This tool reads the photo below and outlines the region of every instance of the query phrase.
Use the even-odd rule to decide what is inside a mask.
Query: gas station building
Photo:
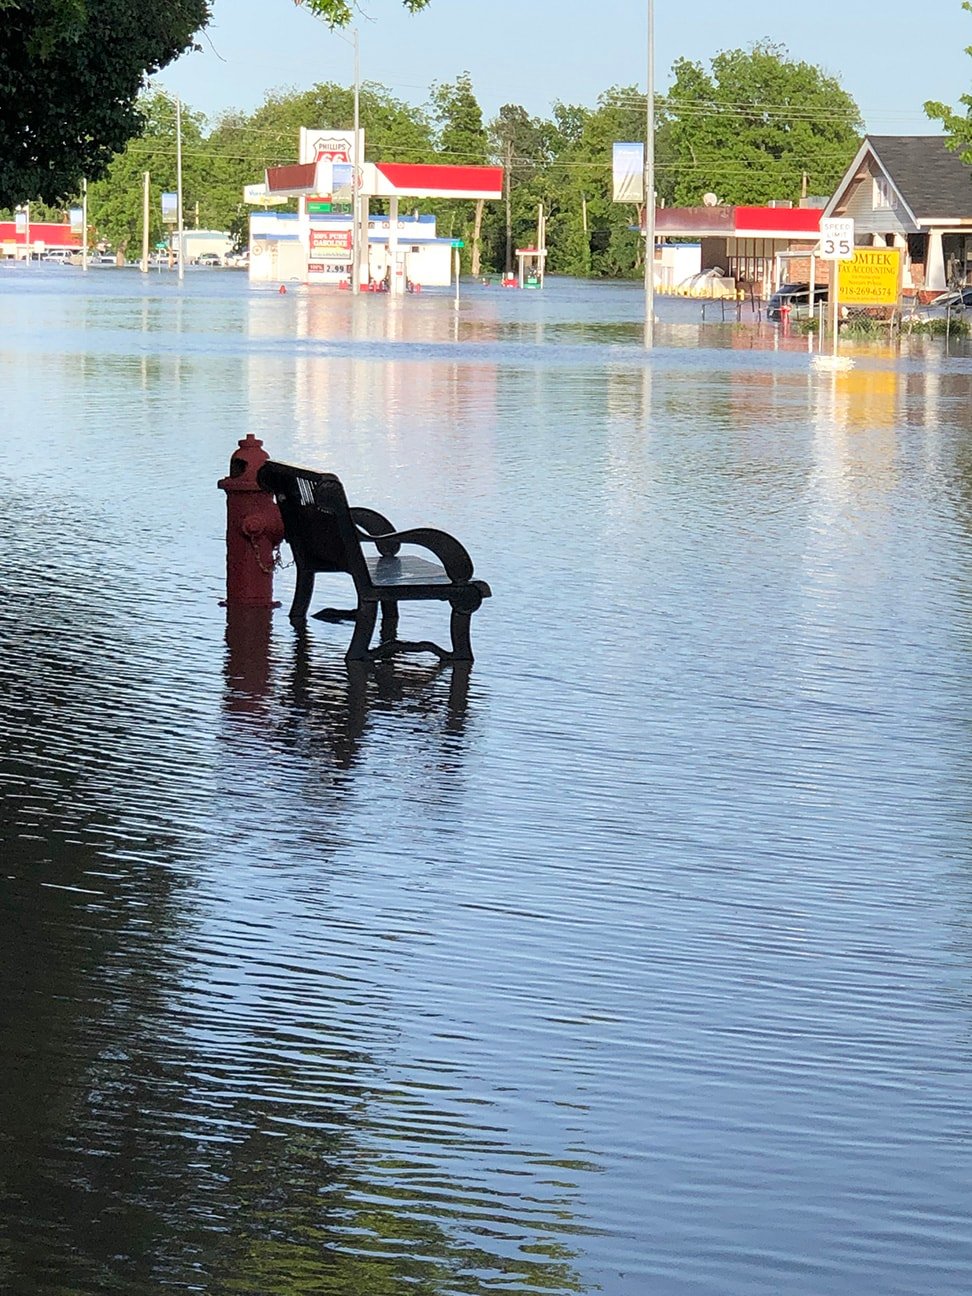
[[[250,220],[250,278],[255,281],[289,281],[347,287],[351,281],[356,219],[358,223],[359,278],[362,285],[382,284],[396,295],[414,287],[448,286],[452,280],[452,239],[438,237],[434,215],[399,214],[400,200],[440,199],[493,200],[503,197],[503,172],[501,167],[398,163],[355,163],[355,155],[364,156],[364,133],[359,131],[359,149],[354,150],[354,131],[300,129],[300,163],[266,170],[265,182],[255,200],[264,207],[297,196],[300,209],[295,213],[252,212]],[[373,197],[387,202],[387,215],[370,216],[368,203]]]

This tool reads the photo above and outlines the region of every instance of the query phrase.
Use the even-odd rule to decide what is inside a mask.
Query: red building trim
[[[734,224],[736,237],[765,237],[779,233],[817,235],[823,210],[818,208],[798,208],[738,206],[734,208]]]
[[[737,206],[720,205],[709,207],[672,207],[656,209],[656,232],[659,236],[678,237],[727,237],[789,240],[796,238],[818,238],[822,208],[791,208],[760,206]]]
[[[72,231],[70,224],[63,223],[31,221],[29,225],[30,244],[40,241],[49,247],[81,247],[81,235]],[[22,246],[26,243],[26,234],[18,233],[15,221],[0,221],[0,243],[15,243]]]

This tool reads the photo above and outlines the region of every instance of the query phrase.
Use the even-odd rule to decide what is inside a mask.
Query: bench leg
[[[345,656],[345,661],[358,661],[367,660],[369,655],[368,651],[376,622],[378,608],[376,602],[361,602],[358,607],[356,615],[355,626],[350,646]]]
[[[399,611],[397,601],[391,600],[382,600],[381,605],[380,640],[382,644],[397,640],[399,618]]]
[[[308,607],[313,593],[315,578],[315,572],[311,569],[297,567],[297,572],[295,593],[289,614],[290,621],[296,623],[305,622]]]
[[[451,615],[452,660],[459,662],[470,662],[474,661],[471,645],[470,629],[471,625],[471,614],[453,609]]]

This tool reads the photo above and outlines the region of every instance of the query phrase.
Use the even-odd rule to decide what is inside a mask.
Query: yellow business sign
[[[840,262],[838,293],[840,303],[846,305],[880,306],[897,304],[900,293],[901,255],[900,249],[886,248],[859,248],[855,250],[853,259]]]

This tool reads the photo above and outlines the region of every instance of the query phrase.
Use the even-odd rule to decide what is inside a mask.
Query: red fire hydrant
[[[273,601],[273,576],[276,550],[285,533],[276,500],[262,491],[256,480],[258,469],[270,458],[261,441],[249,433],[231,457],[229,474],[216,484],[227,494],[227,606],[273,607],[279,605]]]

